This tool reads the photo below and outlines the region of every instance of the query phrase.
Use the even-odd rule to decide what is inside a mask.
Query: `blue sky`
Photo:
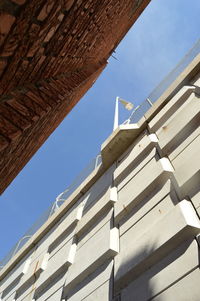
[[[4,256],[15,243],[50,205],[55,199],[58,194],[65,190],[78,174],[100,150],[100,146],[112,131],[115,97],[119,96],[132,102],[136,105],[143,101],[155,87],[180,60],[199,38],[200,18],[199,19],[200,5],[200,0],[153,0],[134,25],[116,50],[115,56],[117,60],[111,57],[107,67],[92,88],[75,107],[30,161],[7,189],[1,197],[0,224],[0,235],[1,239],[0,258]],[[120,115],[125,118],[125,111],[120,106]]]

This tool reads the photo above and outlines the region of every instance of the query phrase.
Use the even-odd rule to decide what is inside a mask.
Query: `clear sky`
[[[180,60],[199,38],[200,20],[200,0],[153,0],[146,9],[128,33],[117,49],[114,55],[117,59],[111,57],[107,67],[95,84],[75,107],[30,161],[7,189],[1,197],[0,224],[0,259],[4,256],[15,243],[31,226],[34,222],[50,205],[57,195],[64,191],[78,174],[100,150],[100,146],[112,131],[114,107],[116,95],[130,101],[136,105],[143,101],[155,87]],[[120,106],[120,115],[125,117],[124,109]]]

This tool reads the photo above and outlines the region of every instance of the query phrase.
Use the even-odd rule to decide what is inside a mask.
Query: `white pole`
[[[118,111],[119,101],[119,97],[116,97],[115,108],[114,119],[113,132],[118,126]]]

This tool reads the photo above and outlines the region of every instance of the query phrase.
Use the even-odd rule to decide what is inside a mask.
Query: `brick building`
[[[139,16],[150,0],[108,0],[85,0],[2,0],[0,4],[0,115],[0,193],[2,193],[23,167],[85,93],[92,85],[107,64],[107,60],[123,37]]]

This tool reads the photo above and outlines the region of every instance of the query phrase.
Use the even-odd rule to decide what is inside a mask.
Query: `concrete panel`
[[[74,234],[74,229],[77,223],[81,218],[83,209],[81,202],[81,198],[73,207],[69,209],[66,213],[49,231],[38,243],[32,256],[32,260],[34,260],[38,258],[42,254],[50,249],[50,252],[58,245],[60,241],[58,240],[63,240],[64,236],[68,235],[68,241]]]
[[[181,107],[191,94],[195,91],[195,87],[191,86],[185,86],[180,89],[180,91],[163,107],[149,123],[149,128],[152,133],[156,132],[173,114],[177,112],[177,110]]]
[[[111,135],[107,138],[101,146],[101,150],[102,160],[104,166],[108,166],[118,159],[127,148],[129,147],[136,137],[138,137],[142,130],[141,123],[140,125],[136,124],[121,124],[123,125],[119,125],[117,129],[113,131]]]
[[[118,253],[119,249],[119,234],[118,229],[114,228],[110,230],[110,222],[106,223],[99,231],[80,248],[77,252],[74,264],[69,268],[68,275],[65,286],[65,295],[74,287],[89,275],[93,272],[106,261],[114,257]]]
[[[163,200],[158,200],[157,196],[156,196],[150,200],[153,201],[153,205],[157,200],[157,204],[154,205],[153,208],[149,206],[152,206],[150,201],[145,204],[147,205],[143,207],[134,215],[123,224],[119,227],[120,232],[120,236],[124,234],[127,231],[133,226],[134,226],[133,233],[134,237],[137,237],[139,232],[140,234],[143,232],[147,231],[152,222],[154,223],[161,219],[171,210],[172,210],[177,202],[176,196],[174,192],[173,193],[171,192],[172,193],[166,195]],[[133,209],[137,209],[136,207]],[[145,211],[148,210],[148,212]]]
[[[200,136],[198,136],[181,154],[172,161],[173,167],[174,165],[175,172],[174,174],[178,185],[181,189],[182,196],[185,195],[189,195],[189,196],[193,195],[196,190],[198,191],[199,190],[200,180],[200,162],[199,158],[200,148]]]
[[[32,300],[30,301],[34,300],[33,297],[35,292],[35,288],[34,287],[30,288],[27,292],[26,290],[21,296],[20,294],[19,298],[17,293],[17,297],[16,301],[28,301]]]
[[[53,294],[46,299],[42,299],[45,301],[48,301],[46,300],[51,301],[61,301],[62,299],[61,300],[63,290],[62,286],[60,289],[55,292],[53,293],[55,294]]]
[[[171,182],[169,179],[166,183],[164,183],[162,187],[158,187],[158,189],[155,189],[149,196],[145,198],[127,214],[124,218],[120,220],[119,224],[120,236],[124,233],[146,215],[151,210],[163,199],[169,194],[170,194],[170,190]],[[172,199],[175,204],[177,203],[176,196],[174,195],[174,191],[172,191],[171,195]]]
[[[56,230],[59,223],[57,223],[51,228],[50,228],[48,232],[44,235],[42,237],[36,245],[35,248],[34,252],[32,256],[32,261],[35,260],[45,252],[47,252],[48,248],[50,244],[54,238],[54,234]]]
[[[200,206],[200,185],[198,191],[195,191],[195,193],[190,194],[190,198],[195,208],[198,209]]]
[[[112,287],[110,281],[106,281],[103,285],[100,286],[88,296],[86,298],[77,300],[77,301],[81,300],[82,301],[103,301],[112,301]]]
[[[132,167],[138,165],[138,161],[143,161],[146,156],[146,153],[149,153],[158,141],[157,136],[154,134],[150,134],[152,135],[147,135],[143,136],[140,140],[129,149],[123,157],[118,160],[118,165],[115,171],[114,172],[114,177],[115,185],[121,181]]]
[[[143,199],[151,193],[158,185],[162,186],[166,181],[169,177],[173,170],[172,166],[167,158],[163,158],[157,161],[154,157],[145,167],[122,188],[118,193],[118,201],[115,205],[115,220],[117,224],[125,215]]]
[[[51,280],[48,284],[43,287],[43,289],[41,289],[41,286],[38,290],[37,288],[34,297],[35,300],[40,301],[49,300],[47,299],[54,295],[54,293],[58,291],[63,290],[64,283],[67,275],[67,272],[65,272],[58,275],[58,276],[52,279]],[[57,301],[61,299],[56,300]]]
[[[75,233],[75,227],[71,229],[67,229],[66,233],[63,228],[63,232],[61,235],[55,238],[55,240],[52,240],[51,244],[49,246],[48,251],[51,255],[51,258],[55,254],[65,245],[74,237]]]
[[[120,181],[119,183],[115,183],[115,178],[114,181],[114,185],[117,186],[119,192],[119,190],[120,190],[139,172],[151,161],[151,159],[155,157],[157,161],[159,158],[156,148],[154,148],[145,154],[147,155],[141,159],[141,158],[132,165],[126,170],[126,174],[123,173],[123,177],[120,177]]]
[[[190,128],[187,128],[188,132],[187,134],[188,136],[182,141],[181,142],[179,141],[180,144],[170,153],[168,157],[172,161],[191,143],[200,135],[200,129],[199,122],[197,119],[197,122],[192,124],[192,126],[190,123]]]
[[[65,271],[67,271],[67,268],[73,263],[76,251],[76,245],[73,240],[72,238],[70,241],[65,244],[62,248],[58,250],[56,254],[49,258],[49,260],[47,268],[44,272],[42,272],[38,280],[37,284],[37,288],[43,289],[48,283],[51,280],[56,277],[60,274]]]
[[[110,228],[112,228],[113,222],[113,208],[109,209],[108,209],[99,216],[100,217],[96,219],[94,224],[92,223],[87,224],[87,231],[85,232],[83,231],[77,232],[78,242],[78,247],[77,245],[78,250],[80,248],[90,239],[107,223],[110,222]]]
[[[0,300],[5,301],[15,301],[16,299],[16,292],[13,292],[12,294],[4,298],[0,299]]]
[[[133,280],[146,270],[165,256],[172,250],[176,248],[183,241],[200,233],[200,221],[190,201],[183,200],[177,205],[162,219],[155,223],[152,223],[148,230],[134,237],[135,230],[134,226],[128,231],[120,237],[120,253],[115,258],[115,276],[116,288],[119,289],[127,285],[131,279]]]
[[[198,246],[196,240],[189,241],[185,242],[162,260],[153,266],[133,282],[129,286],[122,290],[121,295],[122,301],[128,301],[137,300],[144,301],[148,300],[162,291],[166,289],[175,283],[189,273],[189,272],[198,267],[199,263]]]
[[[115,165],[112,165],[95,183],[88,191],[84,196],[83,202],[84,204],[84,210],[86,210],[86,208],[92,206],[107,190],[111,185],[112,187],[113,176],[113,172],[115,168]]]
[[[200,218],[200,207],[198,207],[197,210],[197,212]]]
[[[46,252],[47,252],[49,249],[51,253],[55,247],[56,248],[61,242],[64,244],[68,241],[63,239],[65,238],[69,240],[74,234],[74,231],[78,221],[81,219],[83,210],[83,206],[81,202],[83,200],[80,200],[69,210],[51,230],[45,235],[43,239],[38,243],[36,251],[34,254],[33,259],[36,259],[41,253]],[[56,249],[55,252],[57,251]]]
[[[154,298],[151,300],[160,301],[165,301],[174,300],[174,297],[176,301],[199,301],[200,291],[200,285],[199,287],[200,279],[200,274],[199,267],[192,272],[188,275],[186,276],[177,283],[170,287],[165,291]]]
[[[32,282],[35,282],[35,280],[39,275],[40,273],[46,269],[49,258],[49,253],[44,252],[44,253],[39,256],[38,258],[31,262],[31,263],[27,272],[21,279],[20,283],[18,287],[19,290],[20,288],[20,287],[25,285],[26,282],[30,282],[30,284],[31,286]]]
[[[188,100],[168,119],[156,133],[158,137],[159,141],[159,145],[162,150],[163,156],[168,155],[182,142],[183,142],[188,135],[188,133],[192,132],[192,129],[195,129],[199,124],[198,120],[200,115],[200,100],[193,92]]]
[[[191,82],[191,84],[195,85],[196,86],[200,87],[200,74],[199,74],[196,76],[195,77]]]
[[[117,189],[113,187],[114,188],[109,188],[93,206],[88,208],[88,210],[85,210],[82,218],[78,223],[77,227],[76,228],[76,233],[79,237],[85,232],[94,224],[95,224],[97,220],[99,220],[102,215],[104,215],[105,211],[109,211],[115,201],[116,201],[117,197]]]
[[[29,253],[23,260],[19,262],[16,266],[1,282],[1,286],[0,290],[4,293],[2,295],[4,299],[6,295],[10,295],[15,291],[16,291],[19,286],[21,279],[27,272],[29,268],[31,261],[31,253]]]
[[[152,225],[156,223],[160,220],[164,218],[174,207],[174,205],[169,195],[168,195],[151,210],[145,216],[141,218],[138,222],[134,223],[133,228],[131,228],[131,232],[134,238],[137,239],[138,236],[141,236],[141,234],[146,232],[149,228],[149,225]],[[130,228],[127,230],[128,231]]]
[[[54,236],[56,237],[60,236],[63,232],[63,231],[67,231],[69,228],[73,227],[74,223],[76,225],[78,221],[80,221],[81,218],[83,213],[83,209],[84,205],[82,201],[78,206],[73,206],[63,217],[59,223],[55,231]]]
[[[107,262],[98,268],[95,272],[91,274],[85,279],[73,290],[68,294],[68,296],[67,300],[71,301],[75,301],[84,300],[90,295],[100,286],[104,283],[106,282],[110,282],[111,288],[113,284],[112,270],[113,272],[113,260],[112,260],[108,262]],[[104,301],[104,298],[100,300]],[[96,300],[95,298],[92,300]]]
[[[135,146],[135,145],[139,143],[139,142],[143,137],[148,135],[148,134],[147,130],[145,130],[137,137],[136,138],[133,142],[122,154],[122,155],[117,159],[116,164],[117,162],[116,167],[117,168],[123,160],[127,158],[132,150]]]
[[[5,300],[9,298],[11,294],[12,296],[14,292],[16,292],[17,289],[19,285],[21,278],[19,277],[17,278],[6,287],[5,286],[4,291],[2,286],[1,296],[0,300]]]

